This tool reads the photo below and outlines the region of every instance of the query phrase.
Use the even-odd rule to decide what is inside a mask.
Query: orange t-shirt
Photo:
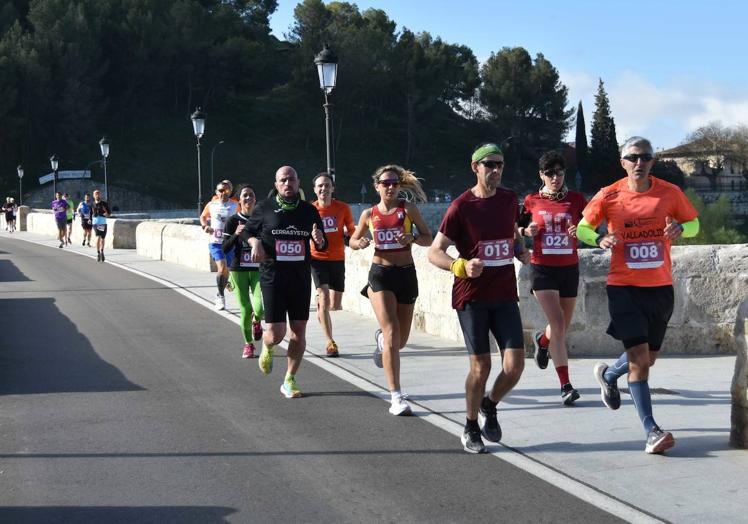
[[[670,248],[672,243],[663,237],[667,216],[681,223],[693,220],[699,215],[679,187],[650,175],[651,187],[641,194],[628,188],[626,177],[600,190],[583,210],[583,217],[596,228],[603,220],[607,221],[608,232],[617,236],[618,242],[612,249],[610,268],[607,281],[609,285],[648,287],[672,285]]]
[[[312,241],[311,246],[311,255],[313,259],[317,260],[340,261],[345,259],[345,247],[343,233],[343,227],[349,236],[355,231],[355,225],[350,207],[346,203],[333,199],[330,206],[323,208],[319,201],[313,202],[321,217],[328,242],[328,246],[326,251],[318,251]]]

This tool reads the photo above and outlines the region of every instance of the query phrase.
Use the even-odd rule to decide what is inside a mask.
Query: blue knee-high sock
[[[622,376],[629,372],[629,366],[627,353],[624,351],[617,361],[607,368],[604,374],[604,380],[610,384],[614,384]]]
[[[650,390],[647,379],[642,381],[629,382],[629,390],[646,433],[648,434],[651,429],[656,425],[652,413],[652,407]]]

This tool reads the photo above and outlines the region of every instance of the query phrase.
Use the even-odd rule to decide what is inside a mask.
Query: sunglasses
[[[547,170],[542,172],[545,177],[552,178],[556,177],[560,178],[564,176],[565,176],[565,170],[561,169],[556,169],[558,170]]]
[[[389,179],[387,180],[379,180],[378,183],[383,186],[386,187],[392,187],[400,185],[400,181],[395,179]]]
[[[643,154],[630,154],[622,157],[623,159],[635,164],[637,163],[640,158],[644,162],[648,162],[653,159],[653,155],[648,153]]]
[[[482,161],[479,163],[483,165],[487,168],[492,170],[494,169],[501,168],[505,165],[503,161]]]
[[[221,193],[230,193],[230,190],[227,188],[216,188],[216,192]]]

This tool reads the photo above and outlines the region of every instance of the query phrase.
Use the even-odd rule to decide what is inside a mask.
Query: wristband
[[[599,234],[595,240],[595,244],[599,247],[600,247],[601,240],[603,239],[605,235],[601,234]]]
[[[524,251],[523,246],[521,242],[516,242],[514,245],[514,255],[516,256],[520,256]]]
[[[523,237],[525,236],[525,232],[526,228],[522,227],[520,227],[519,230],[521,236]]]
[[[464,279],[468,278],[465,266],[466,266],[467,260],[463,258],[457,258],[452,262],[450,266],[450,270],[456,277]]]

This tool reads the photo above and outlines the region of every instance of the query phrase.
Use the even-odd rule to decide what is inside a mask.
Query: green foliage
[[[729,199],[726,195],[721,195],[716,202],[706,205],[703,200],[693,189],[689,188],[684,192],[699,214],[700,229],[698,234],[691,238],[680,238],[676,243],[680,245],[709,244],[738,244],[746,242],[746,236],[736,229],[732,211],[732,206]]]
[[[667,161],[657,160],[653,166],[650,172],[652,175],[683,188],[685,187],[685,176],[683,172],[674,161],[665,160]]]
[[[575,148],[576,152],[576,171],[579,172],[584,180],[589,168],[589,153],[585,121],[582,103],[580,99],[577,107],[576,116]],[[580,190],[583,188],[578,188],[576,189]]]
[[[609,100],[602,80],[600,79],[595,101],[596,108],[593,117],[591,132],[591,147],[588,172],[583,182],[584,190],[590,193],[594,193],[602,187],[606,186],[623,177],[625,173],[620,164],[620,157],[614,119],[611,115]]]
[[[428,189],[462,192],[473,180],[466,166],[472,146],[481,141],[503,139],[519,125],[517,142],[529,168],[542,150],[558,147],[570,121],[566,106],[567,88],[560,83],[556,69],[539,53],[533,61],[524,49],[501,50],[494,58],[498,66],[485,69],[483,90],[477,59],[469,48],[428,34],[402,29],[380,9],[360,10],[354,3],[305,0],[295,7],[295,21],[284,42],[270,35],[268,20],[277,7],[277,0],[21,0],[0,7],[0,90],[4,131],[0,139],[0,191],[16,188],[15,165],[23,163],[27,174],[23,188],[34,187],[34,179],[49,172],[48,158],[53,152],[61,156],[61,169],[81,169],[99,159],[98,139],[106,133],[112,146],[108,173],[110,183],[160,194],[165,199],[193,205],[197,191],[195,140],[188,117],[198,105],[207,113],[206,133],[202,140],[202,194],[209,194],[211,152],[218,141],[225,140],[214,156],[216,177],[252,182],[261,194],[279,165],[292,164],[306,180],[325,167],[324,98],[319,89],[313,57],[327,42],[339,56],[338,86],[332,94],[339,194],[354,199],[377,165],[395,162],[416,170]],[[468,113],[465,109],[479,94],[487,109]]]

